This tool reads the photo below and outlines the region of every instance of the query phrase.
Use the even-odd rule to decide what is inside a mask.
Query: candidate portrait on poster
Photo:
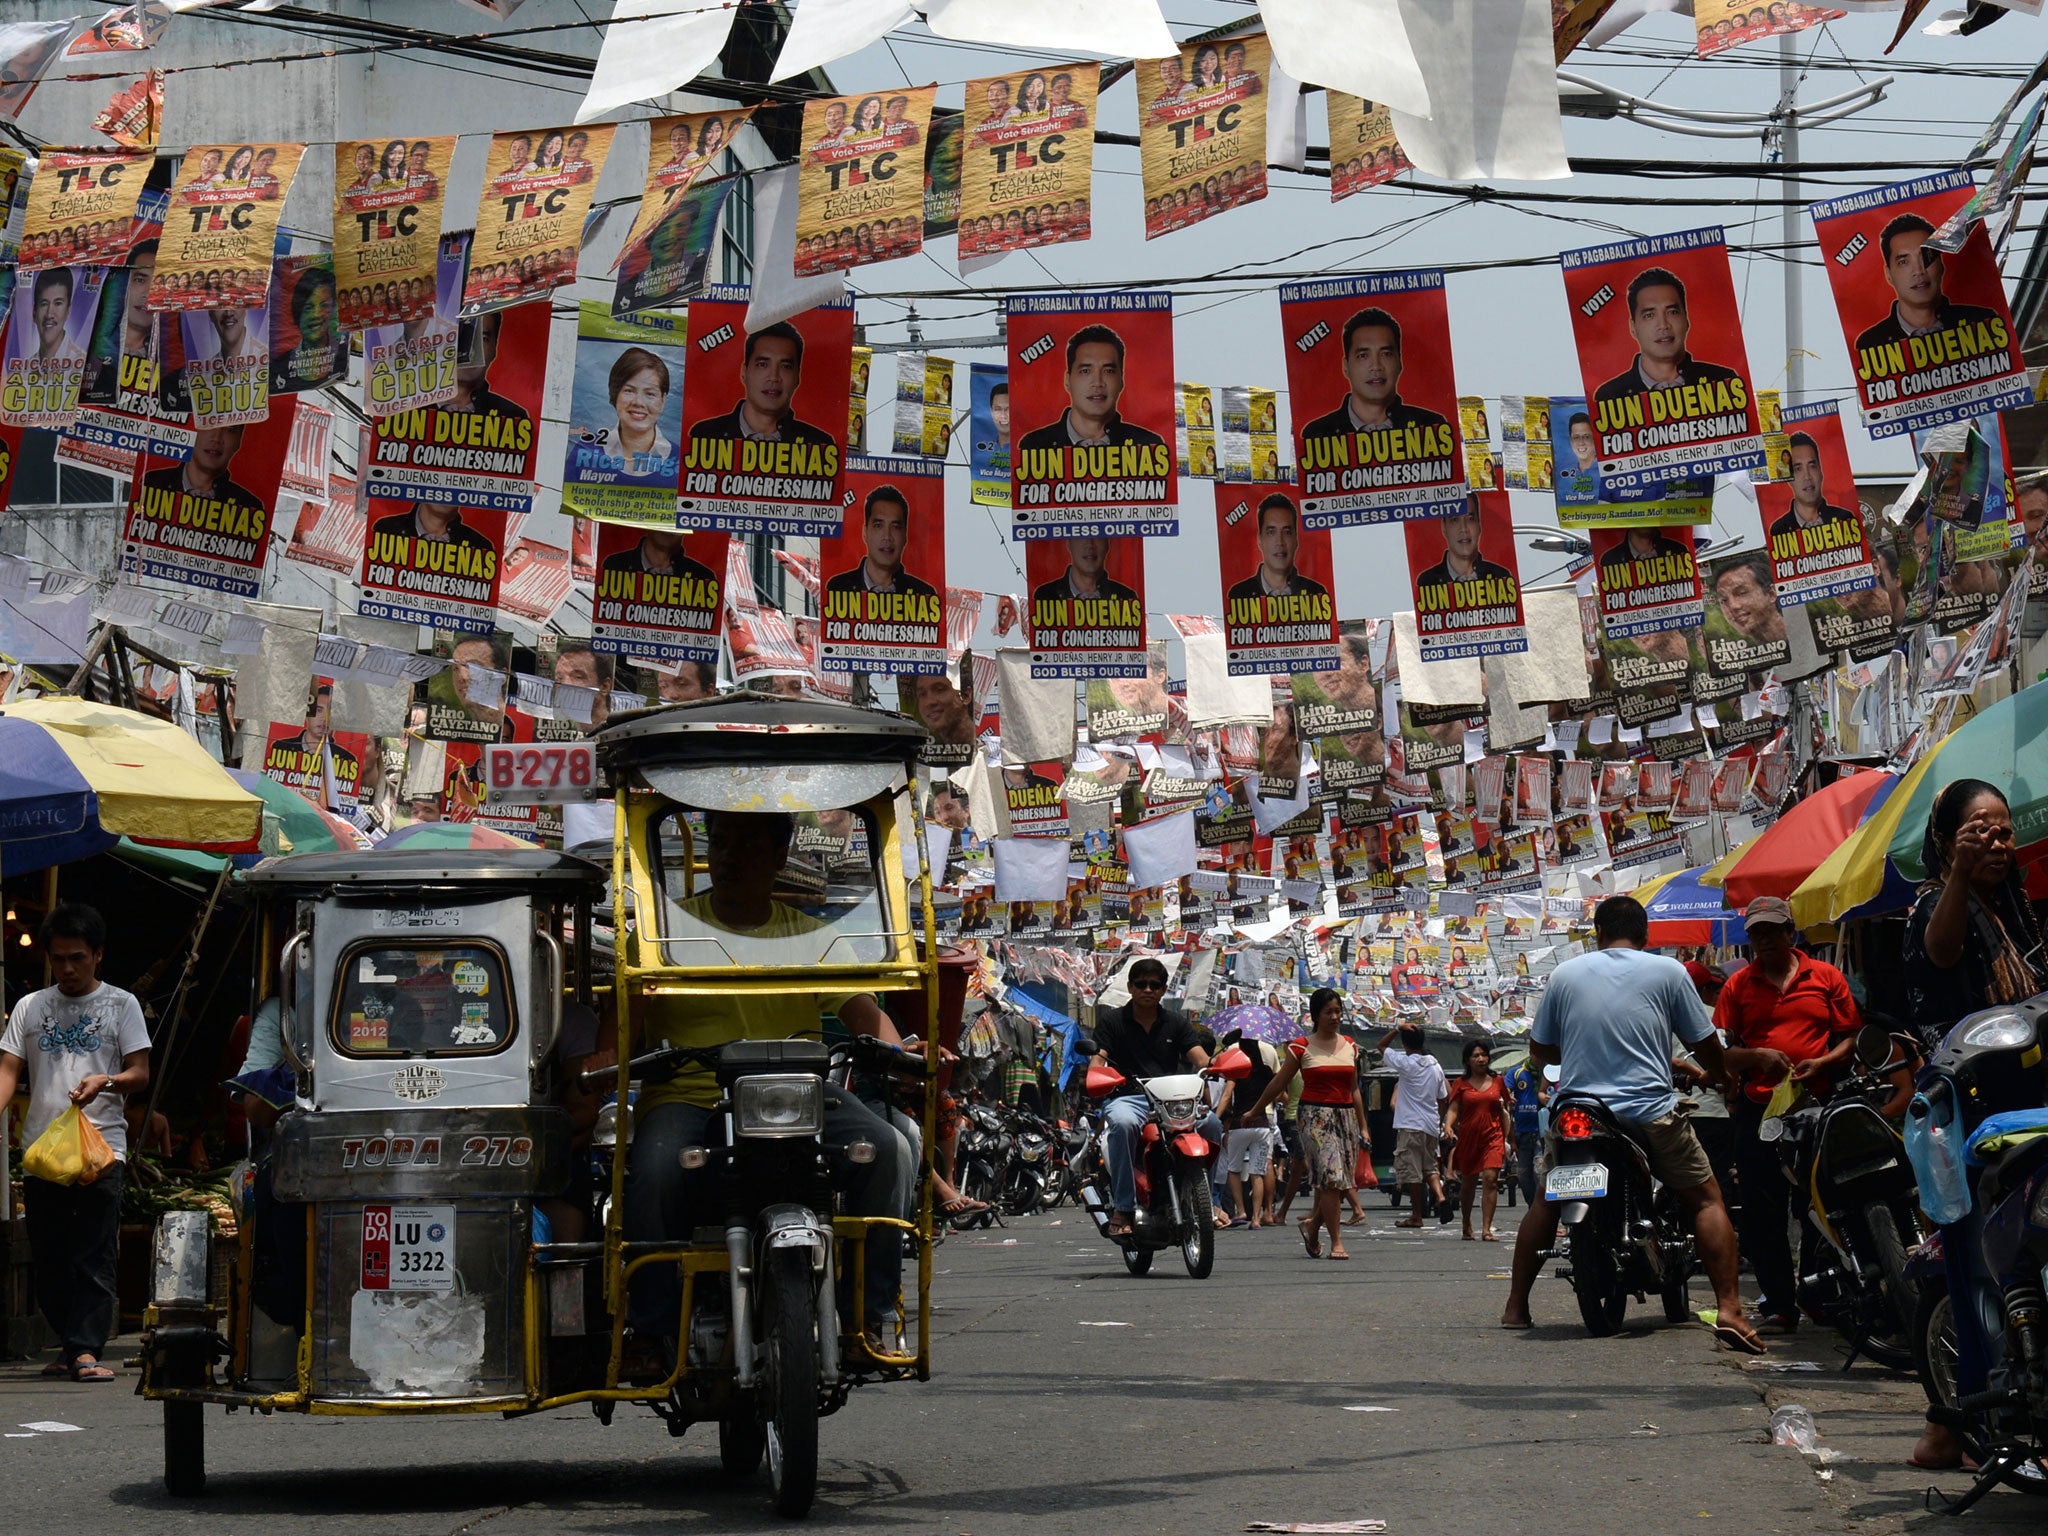
[[[1065,407],[1058,418],[1024,434],[1017,444],[1022,451],[1063,450],[1070,447],[1164,447],[1163,436],[1124,418],[1118,408],[1125,389],[1127,353],[1125,338],[1109,324],[1095,323],[1082,326],[1068,337],[1065,349]]]

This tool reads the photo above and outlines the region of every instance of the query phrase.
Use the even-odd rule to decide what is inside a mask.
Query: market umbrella
[[[1911,884],[1905,881],[1906,900],[1890,902],[1886,891],[1899,889],[1904,879],[1886,854],[1906,812],[1945,754],[1953,735],[1937,745],[1911,769],[1865,823],[1832,852],[1793,893],[1790,899],[1796,924],[1805,927],[1832,922],[1851,915],[1909,903]]]
[[[1748,942],[1742,915],[1725,908],[1721,891],[1702,885],[1701,878],[1710,866],[1700,866],[1644,882],[1631,893],[1643,903],[1649,918],[1649,943],[1653,947],[1687,944],[1729,945]]]
[[[2010,802],[2015,844],[2025,860],[2026,850],[2048,841],[2048,685],[2036,684],[1981,711],[1940,744],[1940,770],[1923,776],[1910,790],[1895,797],[1906,801],[1885,846],[1892,862],[1908,879],[1925,879],[1932,873],[1921,866],[1921,845],[1935,796],[1944,785],[1962,778],[1980,778],[2000,787]]]
[[[1240,1031],[1244,1037],[1276,1044],[1284,1043],[1305,1033],[1304,1027],[1277,1007],[1264,1004],[1240,1004],[1225,1009],[1203,1021],[1220,1039],[1232,1030]]]
[[[261,828],[261,801],[242,787],[190,735],[172,723],[114,706],[63,695],[13,701],[0,712],[0,865],[11,873],[50,866],[109,847],[122,834],[157,845],[225,853],[255,850]]]
[[[247,770],[229,769],[230,777],[264,801],[264,826],[261,841],[261,854],[287,856],[311,853],[361,850],[369,846],[368,838],[351,823],[309,801],[303,795],[278,780]]]
[[[418,849],[498,849],[531,851],[534,845],[507,834],[474,822],[416,822],[393,832],[376,845],[379,851],[393,851],[403,848]]]
[[[1795,803],[1769,828],[1741,848],[1720,882],[1727,905],[1740,911],[1758,896],[1788,897],[1859,826],[1876,811],[1900,781],[1889,773],[1869,772],[1845,776]]]

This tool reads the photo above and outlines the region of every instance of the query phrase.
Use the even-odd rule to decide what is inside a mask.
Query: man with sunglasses
[[[1149,1111],[1147,1097],[1137,1088],[1141,1080],[1205,1068],[1210,1060],[1184,1015],[1163,1005],[1168,973],[1162,961],[1145,957],[1132,964],[1124,981],[1131,998],[1127,1006],[1102,1010],[1097,1018],[1095,1064],[1108,1065],[1123,1075],[1131,1091],[1109,1101],[1105,1111],[1107,1152],[1113,1208],[1106,1234],[1114,1238],[1132,1232],[1136,1200],[1134,1166],[1136,1142]],[[1221,1120],[1211,1111],[1199,1122],[1198,1131],[1214,1147],[1222,1146]]]

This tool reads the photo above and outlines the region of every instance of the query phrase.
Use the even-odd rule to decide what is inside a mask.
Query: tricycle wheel
[[[758,1471],[766,1448],[766,1433],[764,1427],[743,1412],[720,1419],[718,1429],[719,1452],[722,1470],[729,1478],[746,1479]]]
[[[164,1404],[164,1488],[170,1496],[184,1498],[195,1497],[203,1493],[206,1479],[204,1450],[203,1405],[195,1402],[170,1401]]]
[[[805,1250],[789,1248],[772,1251],[763,1294],[765,1377],[761,1391],[766,1417],[766,1446],[775,1512],[788,1518],[807,1515],[815,1496],[818,1458],[817,1322],[809,1256]]]

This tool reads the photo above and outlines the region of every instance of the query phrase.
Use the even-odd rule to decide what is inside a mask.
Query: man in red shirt
[[[1740,1246],[1751,1265],[1761,1292],[1754,1316],[1759,1331],[1791,1332],[1798,1318],[1796,1279],[1789,1237],[1788,1184],[1775,1148],[1757,1134],[1775,1087],[1788,1076],[1812,1092],[1825,1092],[1832,1072],[1848,1060],[1862,1020],[1845,978],[1837,968],[1799,952],[1791,908],[1782,898],[1763,896],[1751,901],[1744,914],[1753,961],[1724,984],[1715,1008],[1714,1023],[1725,1033],[1727,1068],[1741,1086],[1730,1094],[1736,1168],[1741,1190]]]

